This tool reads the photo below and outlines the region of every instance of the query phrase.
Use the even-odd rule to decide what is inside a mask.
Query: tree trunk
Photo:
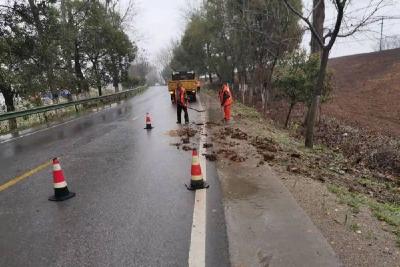
[[[113,85],[115,92],[115,93],[119,92],[119,74],[118,72],[114,72],[113,79]]]
[[[245,100],[247,89],[247,87],[245,83],[243,83],[245,82],[241,83],[242,99],[242,103],[245,104]]]
[[[288,126],[288,125],[290,118],[292,110],[295,105],[295,103],[290,103],[290,105],[289,109],[285,123],[285,128],[289,127]]]
[[[210,85],[212,85],[213,81],[212,74],[209,72],[208,74]]]
[[[118,93],[119,91],[119,84],[118,80],[114,80],[113,83],[113,85],[115,93]]]
[[[0,91],[2,92],[5,102],[6,106],[6,110],[7,112],[11,112],[15,111],[14,98],[14,94],[11,90],[11,88],[4,88],[4,89]],[[9,119],[8,122],[10,131],[15,130],[17,127],[17,123],[16,118],[12,119]]]
[[[322,51],[320,71],[319,70],[317,82],[314,88],[314,94],[312,102],[309,113],[307,124],[305,142],[305,146],[309,148],[313,148],[314,128],[316,119],[317,111],[319,107],[322,90],[324,83],[328,61],[330,49],[325,47]]]
[[[43,28],[40,20],[40,16],[38,8],[36,5],[34,0],[28,0],[32,14],[35,26],[38,31],[39,37],[41,37],[43,32]]]
[[[269,86],[264,84],[263,83],[262,89],[263,87],[263,101],[264,99],[263,104],[263,112],[264,116],[266,116],[268,111],[269,103],[270,93]]]
[[[272,89],[272,80],[274,72],[278,59],[278,57],[275,57],[269,69],[267,76],[267,80],[265,81],[264,81],[263,85],[265,92],[265,97],[264,114],[266,117],[268,109],[270,101],[270,97]]]
[[[96,57],[91,60],[93,65],[93,69],[95,74],[96,83],[95,83],[98,90],[98,96],[102,96],[101,76],[98,63],[98,57]]]
[[[254,88],[253,86],[249,86],[249,91],[248,89],[249,94],[248,99],[248,104],[249,106],[253,106],[253,96]]]
[[[323,33],[323,29],[325,17],[325,0],[313,0],[313,6],[312,23],[319,37],[322,39]],[[311,43],[310,41],[311,49],[311,53],[320,53],[322,49],[315,36],[312,33],[311,38]]]
[[[83,92],[87,92],[89,91],[89,87],[83,74],[82,69],[80,62],[79,44],[78,40],[75,40],[75,45],[74,60],[75,74],[78,80],[79,93]]]
[[[303,125],[301,126],[306,127],[307,126],[308,116],[309,118],[310,107],[312,105],[307,106],[307,111],[303,121]]]

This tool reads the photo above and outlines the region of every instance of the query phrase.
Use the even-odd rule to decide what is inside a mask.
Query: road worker
[[[180,124],[181,124],[181,114],[183,109],[184,113],[185,123],[187,124],[189,123],[189,119],[187,107],[188,107],[188,103],[186,95],[186,91],[181,82],[178,82],[176,92],[175,92],[177,108],[177,123]]]
[[[219,97],[221,105],[222,108],[223,106],[224,116],[224,121],[227,123],[229,123],[231,118],[231,106],[233,102],[233,97],[231,93],[231,91],[227,82],[224,82],[221,87],[221,89],[219,93]]]

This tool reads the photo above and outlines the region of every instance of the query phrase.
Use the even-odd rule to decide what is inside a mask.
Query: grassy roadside
[[[261,160],[259,164],[268,164],[274,167],[281,169],[287,173],[305,177],[309,177],[325,186],[330,192],[335,194],[339,203],[347,205],[353,214],[358,214],[362,208],[366,208],[370,210],[372,215],[381,222],[385,222],[385,231],[388,231],[397,236],[397,245],[400,246],[400,188],[395,182],[384,180],[378,180],[374,179],[372,174],[365,170],[360,171],[357,167],[353,166],[340,151],[334,151],[322,145],[318,145],[312,150],[305,148],[302,141],[294,136],[290,130],[281,129],[272,121],[268,119],[264,119],[255,109],[236,102],[233,107],[232,113],[235,120],[245,123],[249,140],[256,139],[264,139],[278,148],[276,152],[262,152],[265,160]],[[354,224],[350,227],[354,232],[358,231],[358,226]],[[213,96],[215,92],[209,91],[207,93]],[[232,127],[236,127],[234,122]]]
[[[11,133],[15,131],[20,131],[34,127],[53,123],[62,120],[69,119],[96,111],[98,108],[102,108],[106,106],[111,105],[118,101],[112,101],[114,102],[102,103],[96,103],[81,105],[80,106],[77,111],[74,106],[46,112],[46,114],[42,113],[35,114],[30,116],[26,116],[17,118],[18,128],[14,131],[10,131],[8,125],[8,121],[4,121],[0,122],[0,135],[3,135]],[[141,94],[149,87],[143,86],[138,88],[136,92],[131,97]]]
[[[397,236],[397,244],[400,248],[400,205],[389,203],[381,203],[362,194],[358,193],[351,192],[347,189],[343,187],[332,184],[328,184],[328,190],[333,193],[337,195],[340,203],[348,205],[354,213],[358,213],[362,207],[367,207],[371,210],[373,215],[379,220],[385,222],[393,227],[392,232],[394,234]]]

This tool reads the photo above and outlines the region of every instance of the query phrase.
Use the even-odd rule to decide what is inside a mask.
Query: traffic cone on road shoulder
[[[49,197],[50,202],[51,201],[62,201],[66,200],[75,196],[75,193],[69,191],[64,176],[64,174],[61,168],[60,163],[58,158],[54,158],[53,161],[53,175],[54,193],[55,191],[54,196]]]
[[[186,185],[187,189],[190,190],[195,190],[207,188],[210,186],[203,180],[203,177],[200,164],[199,159],[198,153],[196,149],[193,149],[192,154],[191,176],[190,186]]]
[[[146,113],[145,121],[146,125],[145,129],[147,130],[151,130],[153,128],[152,125],[151,121],[151,117],[149,113]]]

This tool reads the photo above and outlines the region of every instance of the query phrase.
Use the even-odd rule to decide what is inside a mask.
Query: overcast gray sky
[[[159,51],[170,44],[172,40],[179,40],[185,28],[185,11],[197,6],[200,1],[198,0],[136,0],[137,11],[137,15],[135,19],[136,37],[139,38],[139,47],[145,50],[150,58],[154,60]]]
[[[378,22],[371,24],[365,29],[357,33],[350,37],[344,38],[339,38],[336,42],[332,50],[331,57],[335,57],[347,55],[363,53],[376,51],[379,46],[379,42],[381,27],[381,22]],[[377,16],[397,16],[399,19],[390,19],[384,20],[383,34],[384,36],[400,35],[400,4],[400,0],[384,0],[387,5],[376,13]],[[369,14],[372,9],[370,8],[366,8],[370,2],[375,3],[379,2],[381,0],[352,0],[346,12],[349,16],[354,17],[355,22],[367,14]],[[336,11],[330,0],[326,0],[326,21],[325,26],[331,29],[336,18]],[[311,10],[312,4],[312,0],[303,0],[305,10]],[[310,37],[310,33],[308,33],[304,36],[303,45],[308,48]]]
[[[135,20],[137,35],[140,39],[139,44],[140,48],[144,48],[147,52],[150,58],[154,60],[155,56],[159,50],[168,45],[173,39],[178,40],[182,33],[185,25],[184,12],[188,7],[200,2],[199,0],[137,0],[138,14]],[[333,57],[374,51],[378,45],[380,33],[380,22],[369,26],[370,31],[360,33],[350,37],[338,40],[333,49],[331,56]],[[360,17],[367,11],[365,8],[371,0],[358,0],[353,0],[348,12],[352,12],[351,16]],[[384,35],[389,36],[395,34],[400,34],[400,19],[396,20],[386,20],[384,23]],[[381,15],[400,16],[400,0],[386,0],[394,5],[379,11]],[[327,16],[326,21],[332,23],[332,19],[335,14],[333,6],[329,4],[330,0],[327,0]],[[308,47],[309,38],[309,34],[304,37],[303,46]],[[304,0],[305,8],[310,8],[311,0]],[[360,10],[355,13],[354,10]],[[374,2],[379,0],[372,0]]]

